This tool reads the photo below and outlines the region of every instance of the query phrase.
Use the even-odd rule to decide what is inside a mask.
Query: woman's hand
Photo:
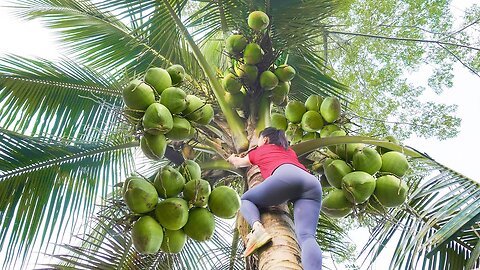
[[[239,157],[239,156],[235,154],[231,154],[226,160],[237,168],[242,167],[244,167],[252,165],[250,162],[248,155],[242,156],[244,157]]]

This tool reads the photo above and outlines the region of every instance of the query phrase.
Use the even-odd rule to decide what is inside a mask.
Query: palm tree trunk
[[[258,250],[258,256],[250,256],[247,260],[247,269],[270,270],[281,269],[302,270],[300,253],[300,249],[297,242],[294,230],[294,226],[288,206],[285,204],[265,209],[261,209],[261,221],[265,228],[273,237],[272,242]],[[247,171],[246,175],[249,189],[257,184],[262,183],[263,179],[257,166],[253,166]],[[246,243],[246,236],[250,229],[245,219],[240,215],[238,215],[237,226],[244,243]]]

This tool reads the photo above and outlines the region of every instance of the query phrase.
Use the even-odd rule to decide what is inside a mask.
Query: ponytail
[[[286,151],[288,148],[288,143],[285,132],[282,130],[277,129],[273,127],[266,127],[260,134],[260,135],[269,139],[269,143],[277,145],[283,147]]]

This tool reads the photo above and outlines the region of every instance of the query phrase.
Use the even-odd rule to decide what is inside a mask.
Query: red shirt
[[[273,173],[275,169],[284,164],[291,164],[295,165],[304,170],[308,172],[308,171],[304,165],[300,163],[296,154],[293,150],[289,148],[286,151],[283,147],[273,144],[265,144],[249,152],[248,155],[250,162],[255,165],[259,166],[259,168],[263,178],[265,179]]]

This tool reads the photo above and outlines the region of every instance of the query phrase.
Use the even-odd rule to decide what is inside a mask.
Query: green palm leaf
[[[3,268],[25,265],[30,259],[30,251],[37,244],[40,250],[45,250],[49,242],[60,242],[64,236],[65,226],[79,229],[79,225],[92,211],[98,195],[106,196],[110,187],[122,179],[132,166],[132,162],[129,149],[139,143],[123,139],[113,139],[107,144],[73,144],[36,139],[5,130],[0,131],[0,151],[1,155],[0,172],[0,213],[1,211],[0,244],[2,248]]]

